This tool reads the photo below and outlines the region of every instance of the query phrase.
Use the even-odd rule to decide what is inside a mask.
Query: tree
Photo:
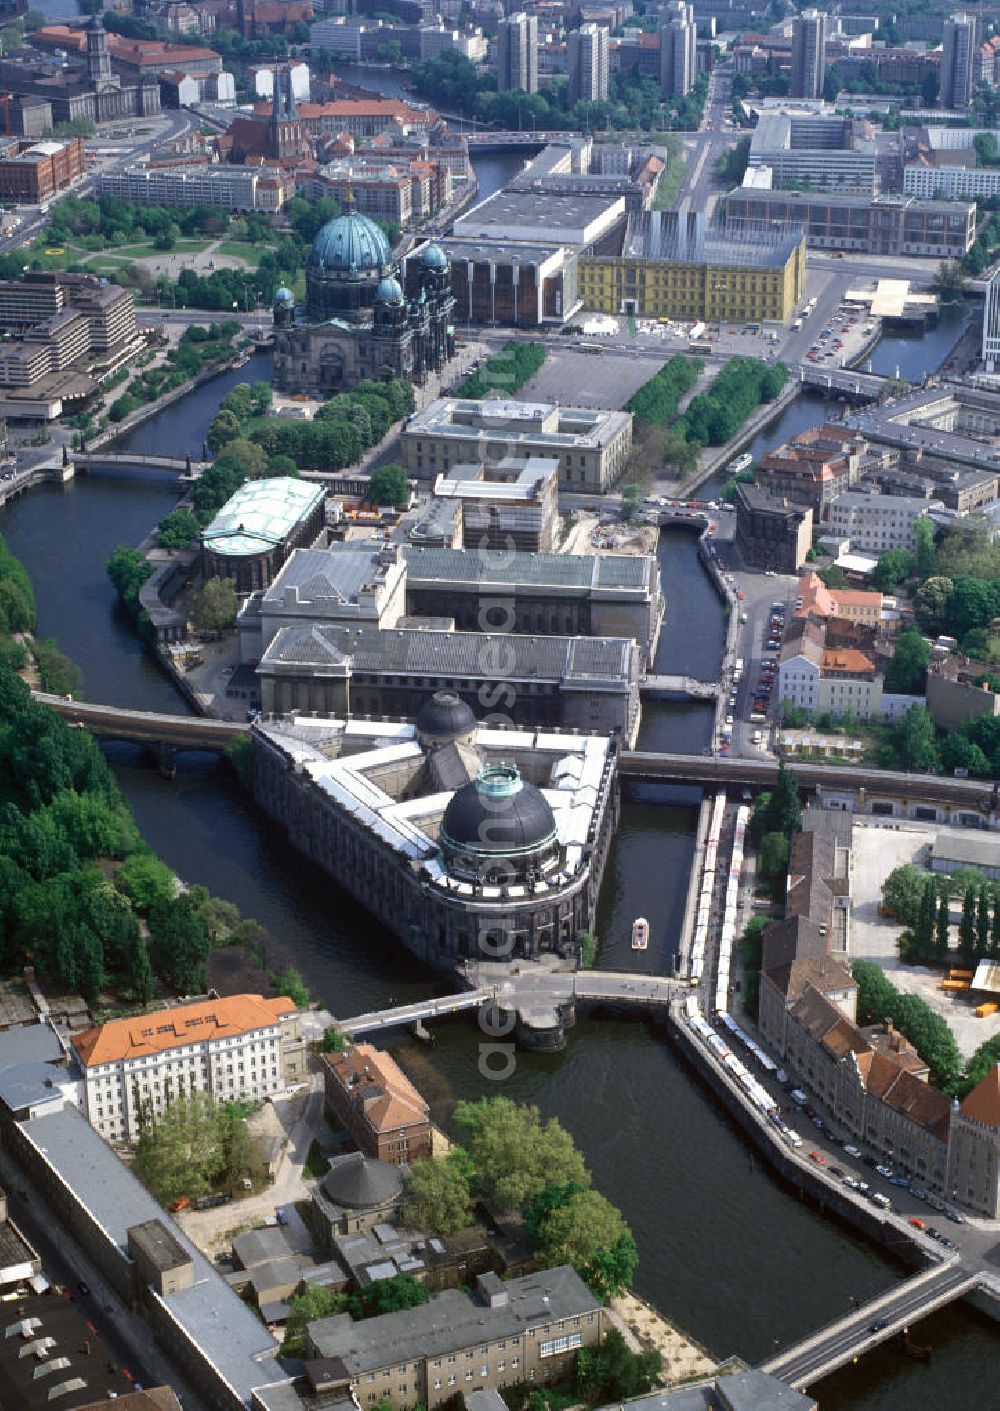
[[[779,832],[790,838],[801,829],[802,813],[797,781],[793,773],[787,768],[783,758],[779,762],[777,780],[771,796],[768,812],[769,831]]]
[[[136,910],[142,913],[148,912],[157,900],[170,900],[176,892],[175,878],[171,870],[150,851],[140,849],[124,859],[116,875],[116,883],[131,899]]]
[[[276,982],[278,993],[288,997],[296,1004],[297,1008],[307,1008],[310,1002],[310,993],[308,988],[297,969],[292,966],[287,966],[279,976]]]
[[[346,1295],[331,1288],[318,1285],[307,1285],[302,1293],[291,1297],[282,1347],[282,1355],[301,1358],[305,1352],[305,1328],[309,1323],[343,1312],[346,1306]]]
[[[924,959],[933,953],[934,943],[934,934],[937,905],[937,891],[936,882],[933,877],[925,877],[917,920],[912,932],[914,950],[918,958]]]
[[[916,926],[924,893],[926,875],[914,864],[903,864],[892,870],[886,878],[882,886],[883,905],[903,924],[911,927]]]
[[[208,580],[196,598],[192,610],[192,618],[197,630],[209,635],[218,636],[234,625],[238,604],[236,591],[231,579],[215,577]]]
[[[468,1135],[468,1150],[475,1173],[476,1189],[490,1207],[498,1211],[518,1210],[547,1185],[576,1182],[583,1186],[590,1186],[590,1175],[570,1136],[555,1118],[543,1123],[538,1107],[515,1104],[511,1099],[498,1097],[474,1102],[459,1102],[454,1120]]]
[[[181,994],[198,994],[206,989],[206,963],[210,945],[206,927],[195,902],[188,893],[183,893],[168,900],[159,899],[152,905],[149,915],[149,938],[150,956],[157,971]]]
[[[619,1211],[599,1192],[577,1188],[568,1198],[552,1206],[538,1224],[537,1249],[540,1259],[548,1266],[570,1263],[598,1296],[605,1299],[621,1294],[631,1285],[637,1254],[635,1242]]]
[[[966,891],[963,898],[962,914],[959,926],[959,949],[964,960],[971,960],[975,957],[977,936],[976,923],[977,901],[977,889],[971,885]]]
[[[950,913],[950,900],[947,892],[943,891],[939,896],[935,932],[935,952],[938,960],[944,962],[947,958],[949,949]]]
[[[772,832],[764,835],[760,845],[759,860],[759,869],[762,877],[771,883],[773,892],[781,890],[787,873],[790,845],[789,839],[782,833]]]
[[[624,522],[629,523],[635,522],[640,516],[642,500],[642,487],[633,482],[624,486],[621,497],[621,517]]]
[[[194,1198],[207,1194],[222,1168],[221,1126],[217,1107],[209,1094],[195,1091],[188,1094],[174,1094],[157,1120],[149,1111],[141,1119],[139,1140],[134,1167],[136,1173],[161,1203],[172,1203],[182,1196]]]
[[[915,555],[906,550],[898,549],[884,551],[879,558],[873,577],[874,586],[883,593],[892,593],[896,587],[913,573],[916,565]]]
[[[967,287],[967,280],[959,264],[953,261],[941,261],[932,286],[944,303],[952,303],[960,301],[964,297]]]
[[[240,484],[243,480],[263,476],[267,470],[267,456],[263,449],[252,441],[238,438],[227,442],[216,458],[214,469],[237,473],[240,477]]]
[[[369,502],[378,505],[389,505],[398,506],[405,505],[409,499],[409,483],[406,471],[398,464],[392,463],[377,467],[372,471],[369,481],[367,497]]]
[[[399,1274],[388,1278],[380,1279],[362,1288],[356,1293],[348,1296],[347,1307],[355,1318],[373,1317],[420,1306],[428,1301],[429,1293],[427,1287],[408,1274]]]
[[[930,646],[914,626],[903,631],[897,639],[893,655],[885,671],[884,684],[887,692],[902,694],[923,694],[926,684],[926,673],[930,658]]]
[[[898,722],[893,733],[892,739],[898,764],[902,769],[917,772],[927,772],[936,769],[939,765],[934,726],[931,716],[923,705],[913,704],[904,714]]]
[[[943,576],[932,576],[925,581],[918,590],[914,601],[917,623],[928,635],[935,636],[946,630],[948,619],[949,605],[955,586],[951,579]]]
[[[139,608],[139,590],[153,571],[153,567],[141,552],[120,544],[112,553],[107,562],[107,573],[112,583],[125,605],[136,614]]]
[[[472,1204],[469,1180],[461,1162],[449,1156],[442,1158],[427,1158],[413,1163],[405,1194],[402,1217],[406,1225],[421,1229],[428,1229],[440,1234],[450,1234],[469,1225],[472,1221]]]
[[[154,992],[153,974],[146,942],[137,932],[129,964],[129,983],[133,996],[137,1003],[145,1007],[151,1002]]]
[[[917,519],[914,527],[915,545],[915,563],[917,572],[921,578],[926,579],[935,573],[937,553],[936,552],[933,525],[929,519],[922,517]]]
[[[989,954],[990,946],[990,896],[988,887],[985,883],[979,888],[977,903],[976,934],[976,959],[981,960]]]
[[[621,1332],[613,1327],[608,1330],[600,1347],[582,1347],[576,1356],[575,1387],[578,1394],[591,1405],[612,1402],[623,1402],[650,1390],[661,1369],[662,1360],[660,1352],[655,1349],[638,1353],[631,1352]]]
[[[185,550],[197,542],[200,534],[200,526],[194,515],[187,509],[179,509],[173,511],[159,522],[157,540],[160,547],[172,550]]]

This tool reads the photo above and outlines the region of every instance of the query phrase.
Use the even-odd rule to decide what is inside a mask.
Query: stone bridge
[[[174,474],[190,479],[198,479],[208,463],[189,457],[176,457],[147,454],[104,452],[73,453],[72,463],[77,473],[99,474],[103,471],[121,473],[147,474],[151,473]]]
[[[647,674],[640,682],[640,694],[643,698],[656,699],[669,699],[682,698],[713,701],[718,697],[721,688],[719,682],[709,682],[683,675]]]

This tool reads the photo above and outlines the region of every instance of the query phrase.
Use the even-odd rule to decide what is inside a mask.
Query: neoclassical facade
[[[421,253],[410,296],[403,295],[387,237],[375,222],[353,211],[327,223],[316,236],[306,267],[306,306],[300,317],[289,289],[278,290],[273,309],[275,330],[274,383],[281,392],[304,392],[321,398],[343,391],[366,379],[383,381],[395,377],[422,384],[428,372],[440,372],[454,352],[453,299],[448,262],[438,246],[429,244]]]

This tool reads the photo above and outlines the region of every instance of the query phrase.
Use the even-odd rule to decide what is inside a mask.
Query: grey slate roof
[[[332,1161],[330,1170],[322,1182],[323,1193],[337,1204],[354,1208],[381,1205],[398,1197],[402,1189],[402,1179],[397,1166],[366,1157],[360,1151]]]
[[[15,1065],[33,1062],[42,1063],[59,1063],[64,1057],[63,1048],[56,1033],[49,1024],[36,1023],[26,1026],[14,1027],[0,1033],[0,1069],[6,1069]]]
[[[282,605],[284,589],[298,587],[300,600],[306,602],[343,604],[356,601],[360,589],[373,580],[381,551],[376,546],[344,544],[333,550],[300,548],[293,551],[276,580],[263,594],[263,601],[268,604]]]
[[[476,550],[405,546],[403,550],[411,587],[423,580],[467,583],[613,589],[640,589],[648,586],[652,561],[642,555],[574,555],[557,553],[483,552]]]
[[[70,1108],[21,1123],[21,1130],[34,1142],[113,1244],[126,1248],[128,1227],[161,1219],[194,1261],[194,1286],[165,1297],[163,1304],[220,1373],[249,1402],[252,1388],[273,1378],[264,1364],[277,1351],[275,1342],[248,1307],[230,1289],[223,1278],[187,1238],[76,1109]]]
[[[504,678],[561,681],[567,679],[629,682],[635,643],[625,638],[578,638],[509,634],[503,637],[502,654],[489,646],[489,633],[389,630],[328,624],[321,626],[288,626],[277,631],[259,664],[262,672],[283,666],[317,668],[341,666],[349,658],[353,672],[386,673],[495,680],[502,664]]]
[[[309,1338],[319,1356],[341,1358],[351,1376],[421,1357],[437,1357],[493,1338],[522,1335],[529,1328],[596,1311],[600,1305],[571,1267],[564,1265],[505,1282],[509,1302],[499,1307],[486,1307],[458,1289],[450,1289],[434,1295],[419,1307],[355,1322],[346,1313],[309,1324]]]

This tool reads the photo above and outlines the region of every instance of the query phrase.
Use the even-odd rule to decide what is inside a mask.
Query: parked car
[[[908,1224],[912,1227],[922,1231],[926,1229],[926,1226],[924,1221],[918,1217],[909,1217]]]
[[[843,1147],[846,1154],[856,1159],[860,1159],[862,1154],[860,1150],[854,1145],[844,1142]]]

